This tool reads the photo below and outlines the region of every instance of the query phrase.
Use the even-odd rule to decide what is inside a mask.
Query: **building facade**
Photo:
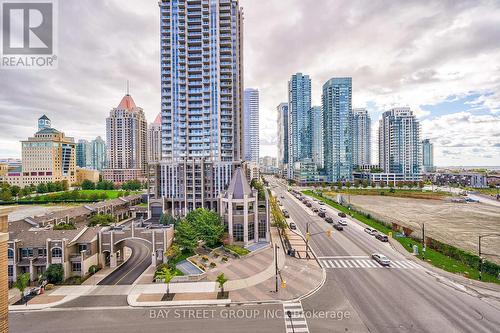
[[[176,215],[182,215],[193,209],[201,207],[218,210],[218,195],[227,188],[236,166],[241,164],[243,157],[243,117],[242,113],[243,95],[242,42],[242,13],[238,0],[202,0],[195,2],[185,0],[169,1],[163,0],[158,3],[160,7],[161,49],[161,67],[162,161],[156,166],[152,166],[150,177],[156,179],[156,184],[150,187],[156,196],[164,198],[166,210]]]
[[[295,73],[288,82],[288,109],[289,159],[289,166],[288,175],[290,179],[293,175],[294,163],[304,159],[308,159],[312,158],[312,146],[311,123],[311,80],[309,76],[301,73]]]
[[[149,124],[148,130],[147,147],[147,159],[148,163],[153,162],[157,162],[161,161],[161,149],[162,151],[161,142],[161,114],[162,113],[158,114],[153,123]]]
[[[110,111],[109,117],[106,120],[106,127],[108,166],[103,172],[104,179],[116,183],[122,183],[127,181],[136,179],[141,180],[146,178],[147,168],[147,124],[143,109],[137,106],[131,96],[127,93],[123,98],[118,106]]]
[[[259,93],[258,89],[248,88],[244,90],[244,148],[245,160],[258,164],[259,162],[260,141],[259,136]]]
[[[324,138],[324,169],[328,182],[347,181],[352,179],[353,164],[352,143],[352,78],[346,77],[344,78],[333,78],[327,81],[323,86],[322,104],[323,114]]]
[[[288,172],[289,150],[289,143],[288,108],[288,103],[280,103],[277,107],[277,112],[278,116],[277,120],[278,128],[278,145],[277,149],[278,153],[278,164],[277,166],[283,176],[289,178],[287,172]]]
[[[352,136],[353,140],[353,164],[355,168],[359,168],[360,166],[367,165],[371,165],[371,118],[366,109],[362,108],[354,108],[353,111]]]
[[[429,139],[424,139],[421,144],[422,146],[422,165],[423,169],[422,172],[425,173],[429,173],[437,171],[434,165],[434,147],[433,143],[431,143]]]
[[[323,169],[324,165],[324,149],[323,142],[324,138],[323,131],[323,115],[322,110],[320,106],[315,106],[311,108],[311,115],[312,119],[311,123],[312,141],[312,159],[316,164],[318,169]]]
[[[22,165],[21,170],[14,170],[7,173],[8,174],[0,177],[0,181],[5,181],[12,185],[16,185],[22,187],[33,184],[37,185],[41,183],[56,182],[66,181],[70,185],[76,182],[76,146],[73,138],[66,137],[64,133],[52,128],[50,120],[44,115],[39,119],[38,124],[39,131],[33,136],[22,142]]]
[[[379,123],[379,160],[380,168],[386,173],[402,174],[409,178],[421,179],[421,144],[420,133],[421,131],[420,124],[409,107],[400,107],[391,109],[383,113],[382,117]]]
[[[84,168],[90,168],[91,166],[91,162],[92,148],[90,142],[84,139],[80,139],[76,144],[76,163],[77,167]]]

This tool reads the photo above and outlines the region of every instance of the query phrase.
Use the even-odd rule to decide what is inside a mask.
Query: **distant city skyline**
[[[254,87],[260,90],[260,155],[277,156],[276,105],[287,98],[286,83],[292,73],[307,72],[312,78],[312,105],[320,105],[322,83],[331,77],[353,76],[353,107],[366,107],[372,118],[373,139],[381,113],[395,106],[409,106],[420,120],[424,137],[434,143],[435,166],[464,165],[500,165],[500,78],[493,73],[500,62],[500,45],[490,42],[499,38],[497,27],[500,23],[499,7],[493,2],[436,2],[431,5],[415,1],[407,1],[403,18],[395,14],[400,6],[394,2],[358,3],[345,1],[323,2],[308,0],[291,0],[287,2],[288,15],[282,15],[282,0],[241,0],[245,13],[245,87]],[[86,3],[59,2],[60,11],[66,14],[60,18],[59,26],[70,26],[80,38],[76,41],[71,34],[60,34],[60,67],[53,71],[1,71],[0,93],[0,158],[20,158],[21,152],[20,141],[32,134],[35,129],[27,119],[37,119],[43,113],[59,124],[59,128],[77,140],[105,136],[104,120],[110,108],[125,91],[125,80],[131,81],[131,92],[142,104],[149,124],[160,111],[159,96],[158,4],[154,2],[145,4],[137,0],[124,3],[117,1],[93,4],[95,10],[92,14],[85,10]],[[345,29],[337,29],[331,24],[332,19]],[[135,51],[127,53],[120,51],[127,47]],[[97,62],[83,61],[88,58],[101,59]],[[135,24],[123,26],[125,20]],[[260,24],[263,20],[271,23],[267,25]],[[18,83],[30,82],[29,87]],[[370,54],[384,54],[382,58]],[[96,24],[84,24],[90,20]]]

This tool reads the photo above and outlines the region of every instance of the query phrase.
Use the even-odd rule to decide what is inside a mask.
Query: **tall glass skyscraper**
[[[322,104],[323,112],[324,140],[324,167],[327,178],[327,181],[331,182],[351,180],[353,167],[352,148],[352,78],[348,77],[334,78],[327,81],[323,86]]]
[[[293,164],[303,159],[312,159],[312,144],[311,121],[311,80],[309,76],[299,73],[292,75],[288,83],[288,87],[289,135],[289,169],[293,169]],[[293,178],[293,171],[291,173]]]
[[[248,88],[244,90],[244,151],[245,160],[258,164],[259,162],[259,148],[260,144],[259,135],[259,93],[258,89]]]
[[[160,0],[161,93],[162,160],[155,170],[157,182],[155,187],[156,195],[165,198],[164,209],[175,214],[184,214],[193,209],[201,207],[216,210],[218,194],[226,189],[235,166],[240,163],[243,157],[243,128],[242,105],[243,101],[242,40],[242,14],[238,0]]]
[[[316,165],[318,169],[322,169],[324,166],[324,154],[323,137],[324,139],[323,130],[323,117],[322,110],[320,106],[313,106],[311,109],[311,115],[312,147],[312,160]]]
[[[371,165],[371,118],[366,109],[362,108],[353,109],[353,125],[352,129],[353,133],[353,162],[354,166],[360,167],[364,165]]]
[[[383,113],[379,125],[379,159],[380,167],[387,173],[394,173],[403,175],[403,180],[414,181],[420,179],[421,165],[421,157],[420,124],[409,107],[399,107],[393,108]]]
[[[288,171],[289,155],[289,127],[288,123],[289,119],[288,110],[288,103],[280,103],[277,107],[277,112],[278,116],[277,120],[278,128],[278,167],[283,174],[286,175]]]
[[[434,154],[433,143],[431,143],[429,139],[425,139],[423,140],[422,141],[422,148],[423,172],[435,172],[435,170],[433,158]]]

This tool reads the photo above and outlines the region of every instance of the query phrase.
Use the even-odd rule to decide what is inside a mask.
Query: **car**
[[[326,208],[322,207],[321,208],[320,206],[319,211],[324,212],[326,212]]]
[[[379,240],[383,242],[388,242],[388,237],[389,236],[378,233],[375,237]]]
[[[345,213],[341,212],[340,213],[339,211],[338,216],[343,218],[347,217]]]
[[[343,226],[339,224],[336,224],[333,226],[336,230],[341,231],[343,230]]]
[[[318,213],[320,211],[316,208],[312,208],[312,210],[314,213]]]
[[[326,217],[326,213],[321,211],[318,213],[319,218],[320,217],[325,218]]]
[[[364,231],[371,235],[374,235],[377,231],[374,229],[368,227],[364,229]]]
[[[312,204],[309,202],[307,202],[306,205],[308,207],[312,207]]]
[[[284,195],[281,195],[280,197],[281,199],[285,199]]]
[[[319,205],[324,205],[326,204],[322,201],[319,201]]]
[[[332,218],[330,217],[325,217],[325,221],[328,223],[333,223],[334,222]]]
[[[339,220],[339,222],[338,223],[343,226],[347,226],[347,221],[345,220]]]
[[[290,229],[292,230],[296,230],[297,228],[295,223],[293,222],[292,221],[289,225]]]
[[[373,253],[372,255],[372,259],[373,259],[379,263],[380,265],[385,266],[389,266],[391,263],[390,259],[385,256],[385,255],[378,253]]]
[[[283,214],[285,218],[289,218],[290,216],[288,212],[289,211],[283,210]]]

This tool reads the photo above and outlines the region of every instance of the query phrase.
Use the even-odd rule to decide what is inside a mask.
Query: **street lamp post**
[[[292,313],[289,309],[286,313],[289,318],[291,324],[292,332],[293,333],[295,333],[292,319]]]
[[[278,273],[279,275],[278,266],[278,260],[277,255],[278,251],[277,251],[279,247],[275,243],[275,291],[277,294],[278,290]]]

